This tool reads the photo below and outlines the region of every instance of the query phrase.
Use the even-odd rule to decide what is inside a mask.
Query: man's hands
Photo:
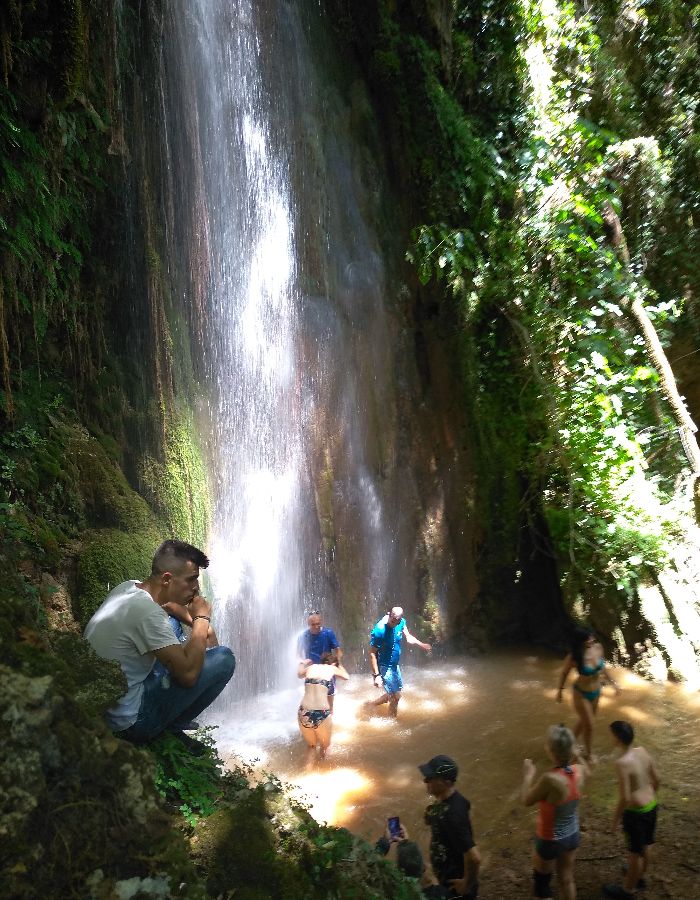
[[[202,616],[211,617],[211,605],[209,601],[201,595],[198,595],[193,598],[188,607],[190,613],[193,619],[197,616]]]
[[[373,675],[373,683],[375,687],[382,689],[383,687],[383,681],[381,675],[378,673]]]
[[[403,841],[408,840],[409,836],[407,831],[403,825],[400,825],[398,835],[392,835],[388,826],[386,827],[385,832],[385,836],[386,840],[390,843],[399,843]]]

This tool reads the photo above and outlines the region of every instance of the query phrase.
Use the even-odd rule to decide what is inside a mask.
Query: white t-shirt
[[[148,592],[136,586],[137,581],[127,581],[117,586],[108,596],[89,621],[85,629],[85,637],[99,656],[105,659],[118,661],[127,681],[128,691],[107,713],[109,724],[115,730],[124,730],[136,722],[143,693],[143,683],[151,671],[156,660],[154,651],[179,643],[170,625],[167,613],[156,603]]]

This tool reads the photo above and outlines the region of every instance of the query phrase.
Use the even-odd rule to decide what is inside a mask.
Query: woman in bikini
[[[592,740],[594,719],[601,694],[601,678],[611,685],[619,695],[620,690],[607,670],[603,654],[603,649],[594,632],[588,628],[577,627],[574,632],[571,651],[565,659],[560,677],[557,695],[557,702],[561,702],[564,688],[568,675],[572,668],[576,668],[578,675],[573,686],[573,703],[578,718],[573,731],[576,737],[582,740],[585,758],[590,761],[592,757]]]
[[[338,662],[337,650],[322,654],[321,663],[317,664],[308,659],[300,663],[297,676],[304,679],[305,690],[298,712],[299,731],[307,745],[307,768],[313,766],[317,753],[321,760],[325,758],[330,743],[332,732],[332,718],[328,695],[332,678],[336,676],[347,680],[349,675],[343,666]]]
[[[532,759],[525,759],[523,765],[522,800],[528,807],[538,802],[539,806],[533,862],[534,896],[543,898],[552,897],[550,886],[552,874],[556,865],[560,891],[560,896],[566,900],[575,900],[576,892],[574,877],[574,866],[576,851],[580,843],[580,832],[578,811],[580,792],[588,772],[586,764],[577,757],[574,734],[562,724],[549,729],[545,748],[555,767],[544,773],[533,786],[536,770]]]

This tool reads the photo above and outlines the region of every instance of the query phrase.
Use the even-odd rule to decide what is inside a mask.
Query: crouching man
[[[166,540],[158,549],[153,559],[151,576],[143,582],[127,581],[113,589],[86,625],[85,636],[99,657],[119,662],[127,681],[128,691],[107,713],[109,725],[118,736],[136,743],[150,741],[166,730],[174,733],[195,752],[202,746],[183,735],[183,728],[212,703],[233,676],[236,658],[228,647],[218,646],[206,649],[210,629],[211,607],[207,600],[199,595],[199,574],[210,562],[201,550],[180,540]],[[191,617],[191,635],[183,644],[176,637],[164,608],[166,604],[187,608]]]

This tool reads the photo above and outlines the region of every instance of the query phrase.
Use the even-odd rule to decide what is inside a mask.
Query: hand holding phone
[[[400,820],[398,816],[393,817],[389,817],[387,821],[388,821],[388,828],[389,832],[390,840],[398,840],[401,836],[401,829]]]

